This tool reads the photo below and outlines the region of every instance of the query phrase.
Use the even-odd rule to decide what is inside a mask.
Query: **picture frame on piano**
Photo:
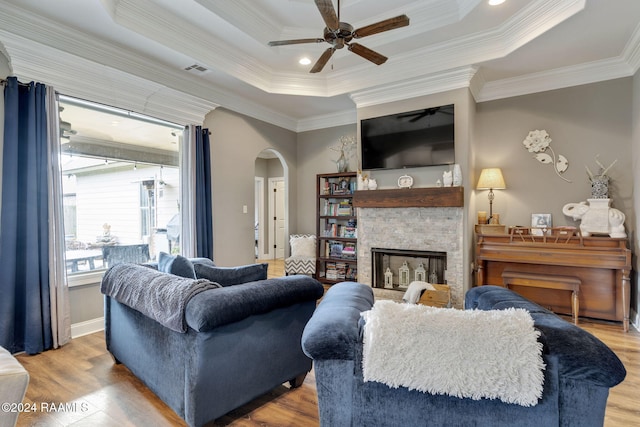
[[[541,236],[549,233],[552,226],[552,215],[548,213],[532,213],[531,218],[531,233],[534,235],[539,235]]]

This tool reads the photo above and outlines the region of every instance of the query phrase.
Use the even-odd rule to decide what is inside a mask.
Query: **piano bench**
[[[540,288],[572,291],[572,316],[574,320],[574,324],[578,324],[579,302],[579,289],[581,281],[578,277],[571,276],[537,274],[506,270],[502,272],[503,285],[509,289],[511,285],[518,286],[523,286]]]

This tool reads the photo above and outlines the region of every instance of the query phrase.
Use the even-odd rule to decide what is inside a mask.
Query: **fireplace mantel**
[[[363,208],[386,208],[419,207],[460,207],[464,206],[464,188],[460,186],[454,187],[436,187],[395,189],[365,190],[354,192],[352,203],[354,207]]]

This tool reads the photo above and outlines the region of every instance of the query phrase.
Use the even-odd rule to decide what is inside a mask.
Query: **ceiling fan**
[[[397,118],[400,119],[413,117],[408,121],[412,123],[420,120],[426,117],[432,116],[436,114],[436,113],[440,113],[448,115],[453,115],[453,112],[446,109],[441,109],[441,107],[434,107],[432,108],[428,108],[404,114],[398,115]]]
[[[334,53],[336,49],[341,49],[346,45],[348,50],[378,65],[383,64],[388,58],[364,46],[354,42],[352,40],[410,25],[407,15],[402,15],[374,23],[354,30],[352,26],[345,22],[340,22],[340,1],[338,0],[337,15],[331,0],[315,0],[316,5],[326,25],[323,38],[315,38],[273,41],[268,42],[268,46],[279,46],[283,45],[326,42],[331,45],[320,57],[309,72],[316,73],[321,71]]]

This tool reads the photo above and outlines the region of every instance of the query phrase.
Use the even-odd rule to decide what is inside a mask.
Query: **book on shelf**
[[[357,238],[357,228],[352,226],[345,226],[341,228],[342,232],[342,233],[341,237],[350,238]]]
[[[354,243],[345,243],[342,249],[341,253],[341,257],[344,258],[351,259],[355,259],[357,258],[356,249],[356,244]]]
[[[327,216],[353,216],[353,208],[350,202],[351,201],[332,202],[328,200],[324,200],[322,211],[322,215]]]
[[[325,266],[325,277],[330,280],[344,280],[347,276],[347,272],[348,268],[347,264],[339,262],[327,262]]]
[[[322,237],[329,237],[352,238],[357,238],[357,231],[356,227],[352,227],[339,224],[335,223],[327,223],[322,233]]]
[[[356,281],[357,279],[357,267],[353,266],[354,265],[349,265],[345,273],[345,280]]]
[[[325,277],[330,280],[338,280],[337,271],[335,262],[327,262],[325,265]]]
[[[332,241],[330,242],[329,243],[330,249],[329,256],[332,258],[339,258],[342,256],[343,244],[339,242]]]
[[[337,216],[351,216],[353,211],[352,208],[351,203],[348,201],[342,201],[338,204],[337,211]]]

